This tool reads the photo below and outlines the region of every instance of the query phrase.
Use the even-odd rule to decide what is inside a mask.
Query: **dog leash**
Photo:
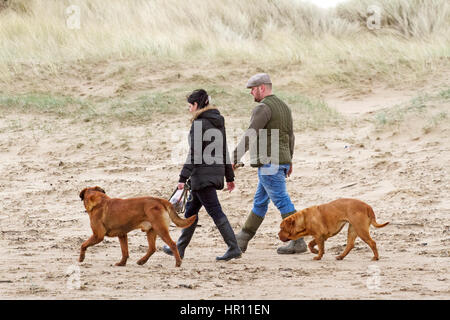
[[[174,207],[178,214],[184,214],[186,209],[186,203],[192,201],[192,195],[191,190],[190,179],[188,179],[184,185],[184,188],[179,200],[174,204]],[[172,194],[169,199],[171,199],[175,194],[178,190],[178,186]]]

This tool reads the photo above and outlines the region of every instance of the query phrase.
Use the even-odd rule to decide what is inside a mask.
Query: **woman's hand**
[[[185,185],[185,183],[180,183],[182,182],[178,183],[178,190],[183,190]]]
[[[235,188],[235,183],[233,182],[227,182],[227,187],[226,191],[229,191],[230,192],[234,190]]]

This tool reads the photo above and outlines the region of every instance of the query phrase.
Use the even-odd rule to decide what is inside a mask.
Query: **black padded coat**
[[[218,190],[224,189],[224,177],[228,183],[234,181],[234,174],[231,164],[227,146],[225,124],[224,118],[220,113],[218,109],[214,107],[206,107],[196,112],[193,117],[189,135],[189,139],[190,151],[180,174],[179,182],[185,182],[189,177],[192,191],[203,189],[207,187],[213,187]]]

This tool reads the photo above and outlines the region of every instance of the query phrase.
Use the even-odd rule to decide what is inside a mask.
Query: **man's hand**
[[[293,164],[290,164],[290,167],[287,173],[287,177],[290,177],[291,173],[292,175],[293,168]]]
[[[185,183],[180,183],[182,182],[178,183],[178,190],[183,190],[185,185]]]

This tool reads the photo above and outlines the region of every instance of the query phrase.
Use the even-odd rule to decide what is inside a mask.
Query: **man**
[[[242,252],[246,251],[249,241],[253,238],[262,222],[268,209],[268,205],[271,199],[280,212],[283,219],[297,212],[287,192],[285,178],[290,176],[292,172],[292,159],[294,148],[294,142],[293,123],[291,111],[285,103],[272,93],[272,85],[269,75],[265,73],[260,73],[251,77],[248,81],[247,86],[251,91],[255,101],[259,103],[253,110],[249,128],[233,153],[233,170],[246,152],[250,149],[250,161],[252,167],[258,167],[258,185],[254,198],[253,207],[242,229],[236,237],[239,246]],[[306,252],[307,248],[304,240],[301,238],[297,240],[291,240],[287,246],[279,247],[276,253],[283,254],[290,254]]]

